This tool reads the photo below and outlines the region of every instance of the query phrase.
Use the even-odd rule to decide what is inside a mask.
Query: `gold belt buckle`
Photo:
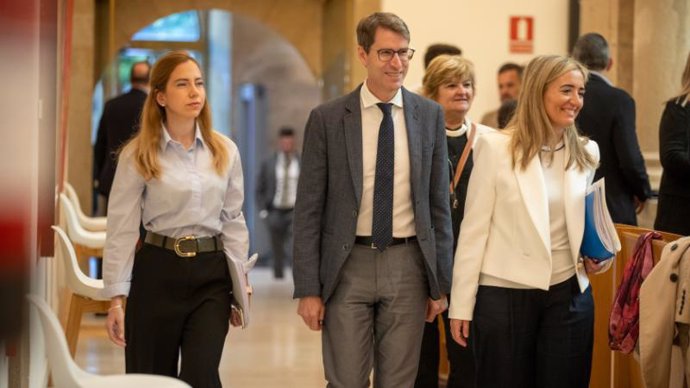
[[[178,256],[183,257],[195,257],[197,253],[195,251],[187,252],[183,252],[180,248],[180,244],[185,241],[192,240],[196,240],[196,236],[185,236],[179,238],[175,240],[174,249],[175,252]]]

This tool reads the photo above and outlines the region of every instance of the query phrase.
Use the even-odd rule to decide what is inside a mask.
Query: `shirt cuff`
[[[131,286],[131,282],[127,281],[127,282],[114,283],[103,288],[103,296],[107,298],[112,298],[121,295],[128,296]]]

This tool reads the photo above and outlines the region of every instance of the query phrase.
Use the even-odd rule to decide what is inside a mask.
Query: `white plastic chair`
[[[83,212],[79,198],[75,190],[71,184],[64,182],[64,192],[73,205],[78,217],[79,222],[86,230],[93,231],[105,231],[107,219],[106,217],[92,217],[88,216]]]
[[[89,312],[107,312],[110,303],[108,298],[103,296],[104,285],[103,280],[95,279],[89,277],[84,274],[80,268],[74,248],[66,233],[58,226],[52,226],[57,238],[57,245],[61,250],[65,266],[66,283],[72,294],[69,307],[67,322],[65,326],[65,332],[70,353],[73,357],[75,354],[83,314]]]
[[[100,376],[86,372],[78,366],[70,355],[57,318],[45,301],[34,295],[26,296],[38,312],[42,326],[48,362],[52,375],[53,387],[58,388],[120,388],[124,387],[131,388],[185,388],[190,386],[179,380],[170,377],[138,374],[132,374]]]
[[[64,193],[59,194],[60,204],[60,209],[67,226],[66,230],[70,240],[73,242],[80,265],[84,269],[88,268],[87,262],[89,257],[102,257],[102,251],[105,244],[106,235],[106,231],[90,231],[85,229],[79,221],[77,213],[72,203]]]

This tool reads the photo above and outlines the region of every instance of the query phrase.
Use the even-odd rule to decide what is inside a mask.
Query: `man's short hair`
[[[291,127],[284,127],[280,128],[278,133],[279,137],[290,137],[294,136],[294,129]]]
[[[360,20],[356,28],[358,46],[360,46],[368,53],[375,40],[375,36],[376,32],[379,27],[387,29],[401,35],[405,40],[410,41],[410,32],[405,22],[399,17],[393,13],[381,12],[376,12]]]
[[[507,62],[500,66],[498,73],[499,75],[505,72],[510,71],[516,71],[518,78],[522,79],[522,75],[524,70],[524,67],[515,63],[509,62]]]
[[[424,69],[428,68],[429,65],[432,60],[437,57],[444,54],[451,55],[462,55],[462,50],[458,47],[454,45],[440,43],[429,45],[426,51],[424,58]]]
[[[595,33],[587,33],[578,38],[574,46],[572,53],[572,57],[584,65],[588,69],[597,71],[606,69],[609,63],[610,57],[610,53],[608,44],[606,40],[601,34]]]
[[[149,84],[150,77],[151,65],[146,61],[140,61],[134,63],[131,68],[130,73],[130,83],[134,84],[136,83],[145,84]],[[145,74],[142,74],[141,71],[136,71],[137,66],[145,64],[147,69]]]

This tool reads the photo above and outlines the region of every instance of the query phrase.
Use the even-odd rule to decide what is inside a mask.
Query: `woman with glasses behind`
[[[454,249],[457,245],[457,239],[464,212],[467,187],[473,167],[472,148],[479,135],[492,131],[489,127],[472,122],[468,115],[475,96],[475,76],[473,64],[469,60],[457,55],[440,55],[431,61],[423,79],[423,89],[424,95],[440,104],[444,111],[444,115],[448,150],[450,202],[454,241]],[[451,340],[447,311],[441,314],[446,332],[446,344],[450,369],[447,388],[474,387],[474,363],[471,349],[462,347]],[[438,386],[439,348],[439,339],[438,322],[435,320],[425,325],[420,362],[415,388],[432,388]]]

